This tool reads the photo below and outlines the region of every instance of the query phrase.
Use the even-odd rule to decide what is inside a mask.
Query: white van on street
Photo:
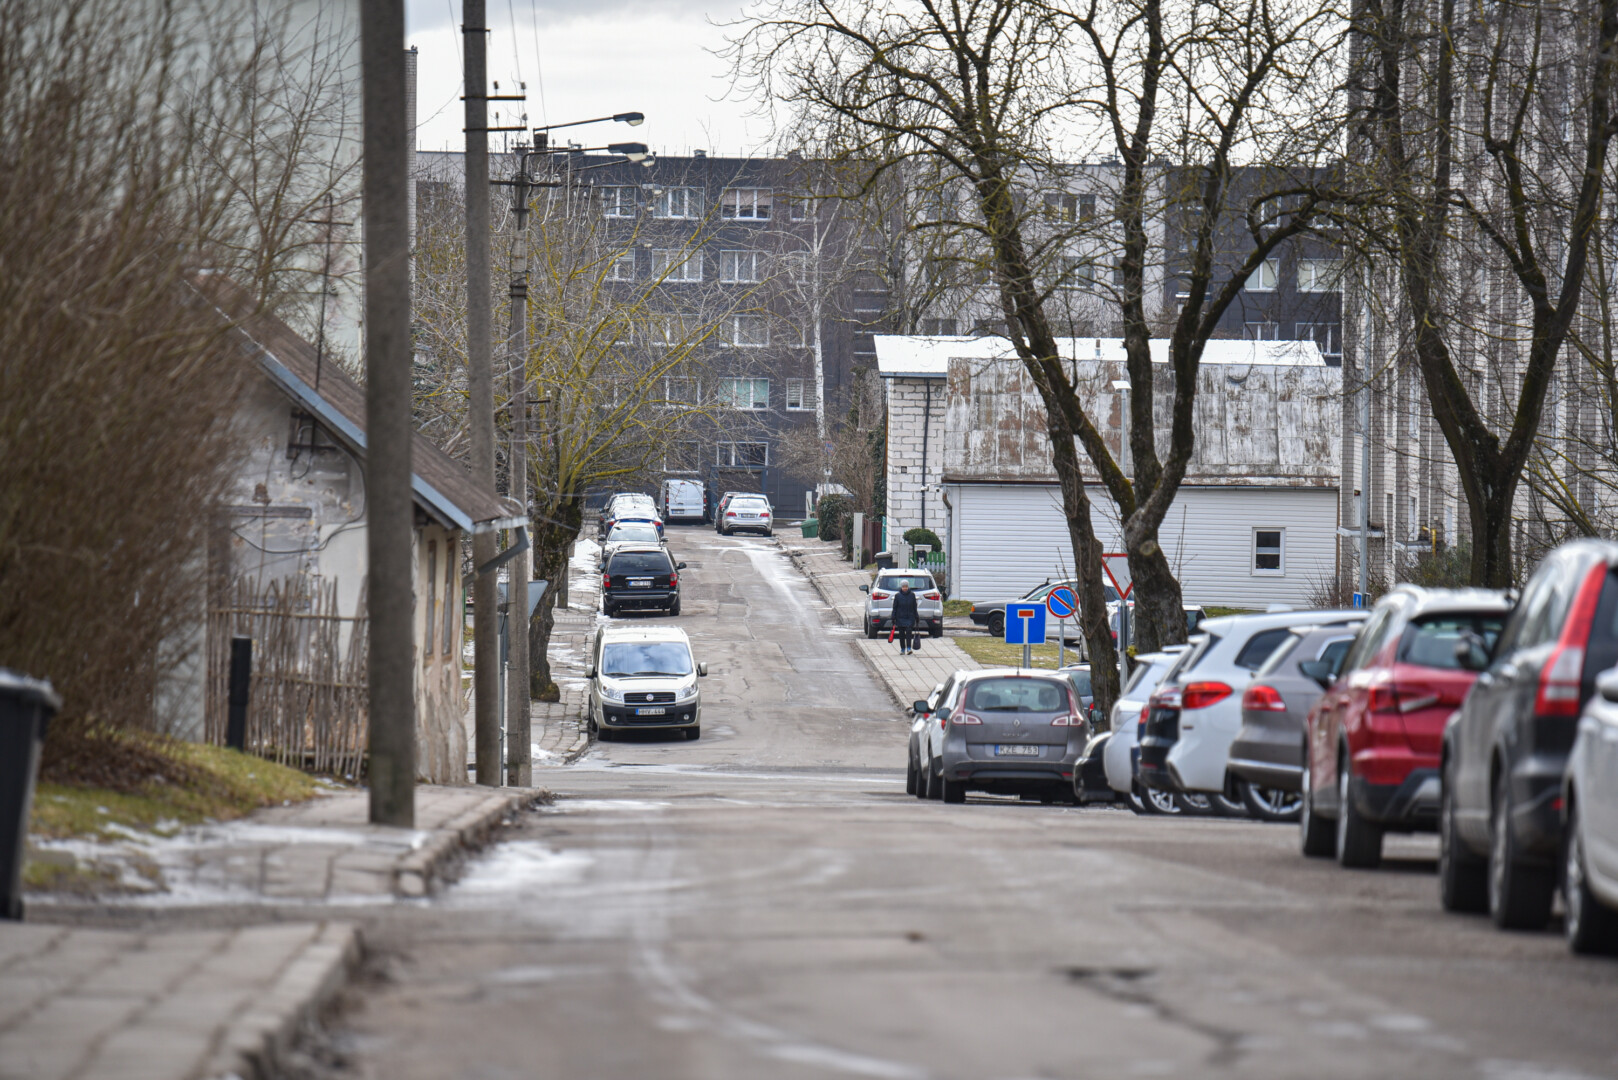
[[[587,703],[588,727],[601,741],[609,741],[619,732],[633,730],[680,731],[688,741],[700,738],[701,703],[697,680],[707,674],[707,666],[694,661],[688,637],[681,628],[666,626],[604,627],[598,631],[586,669],[591,689]]]
[[[660,495],[661,516],[665,522],[684,521],[702,522],[706,520],[705,496],[702,484],[695,480],[669,479],[663,482]]]

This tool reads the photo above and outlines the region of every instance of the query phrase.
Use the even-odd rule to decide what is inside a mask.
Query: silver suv
[[[874,638],[891,626],[893,597],[899,590],[901,583],[908,582],[917,599],[918,615],[917,631],[925,627],[932,638],[943,636],[943,600],[941,592],[931,574],[925,570],[882,570],[871,585],[861,585],[861,591],[867,593],[863,623],[866,638]]]

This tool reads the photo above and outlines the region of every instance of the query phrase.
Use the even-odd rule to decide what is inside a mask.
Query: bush
[[[920,544],[929,545],[933,552],[943,552],[943,543],[936,533],[929,529],[922,527],[915,527],[904,532],[903,538],[906,543],[914,546]]]
[[[845,495],[829,494],[820,498],[816,507],[816,515],[819,521],[819,535],[821,539],[832,540],[846,539],[844,534],[848,531],[846,525],[851,509],[850,501]]]

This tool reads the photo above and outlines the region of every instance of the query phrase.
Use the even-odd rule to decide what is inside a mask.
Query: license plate
[[[630,588],[649,588],[652,583],[651,579],[630,579],[628,583]]]
[[[1001,744],[996,746],[996,754],[1000,756],[1040,756],[1040,750],[1038,746],[1014,744]]]
[[[658,716],[665,715],[666,709],[662,707],[652,707],[648,708],[637,708],[635,711],[637,716]]]

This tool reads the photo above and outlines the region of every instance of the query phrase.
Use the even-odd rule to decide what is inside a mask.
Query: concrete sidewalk
[[[844,626],[862,630],[866,594],[860,591],[859,586],[869,584],[873,579],[873,573],[853,567],[842,558],[840,545],[836,542],[792,537],[777,537],[778,541],[789,558],[805,575],[825,602],[832,608]]]
[[[359,953],[358,933],[342,924],[296,923],[211,931],[139,932],[0,922],[0,1077],[12,1080],[266,1080],[281,1074],[285,1057],[302,1022],[320,1009],[342,984]]]

